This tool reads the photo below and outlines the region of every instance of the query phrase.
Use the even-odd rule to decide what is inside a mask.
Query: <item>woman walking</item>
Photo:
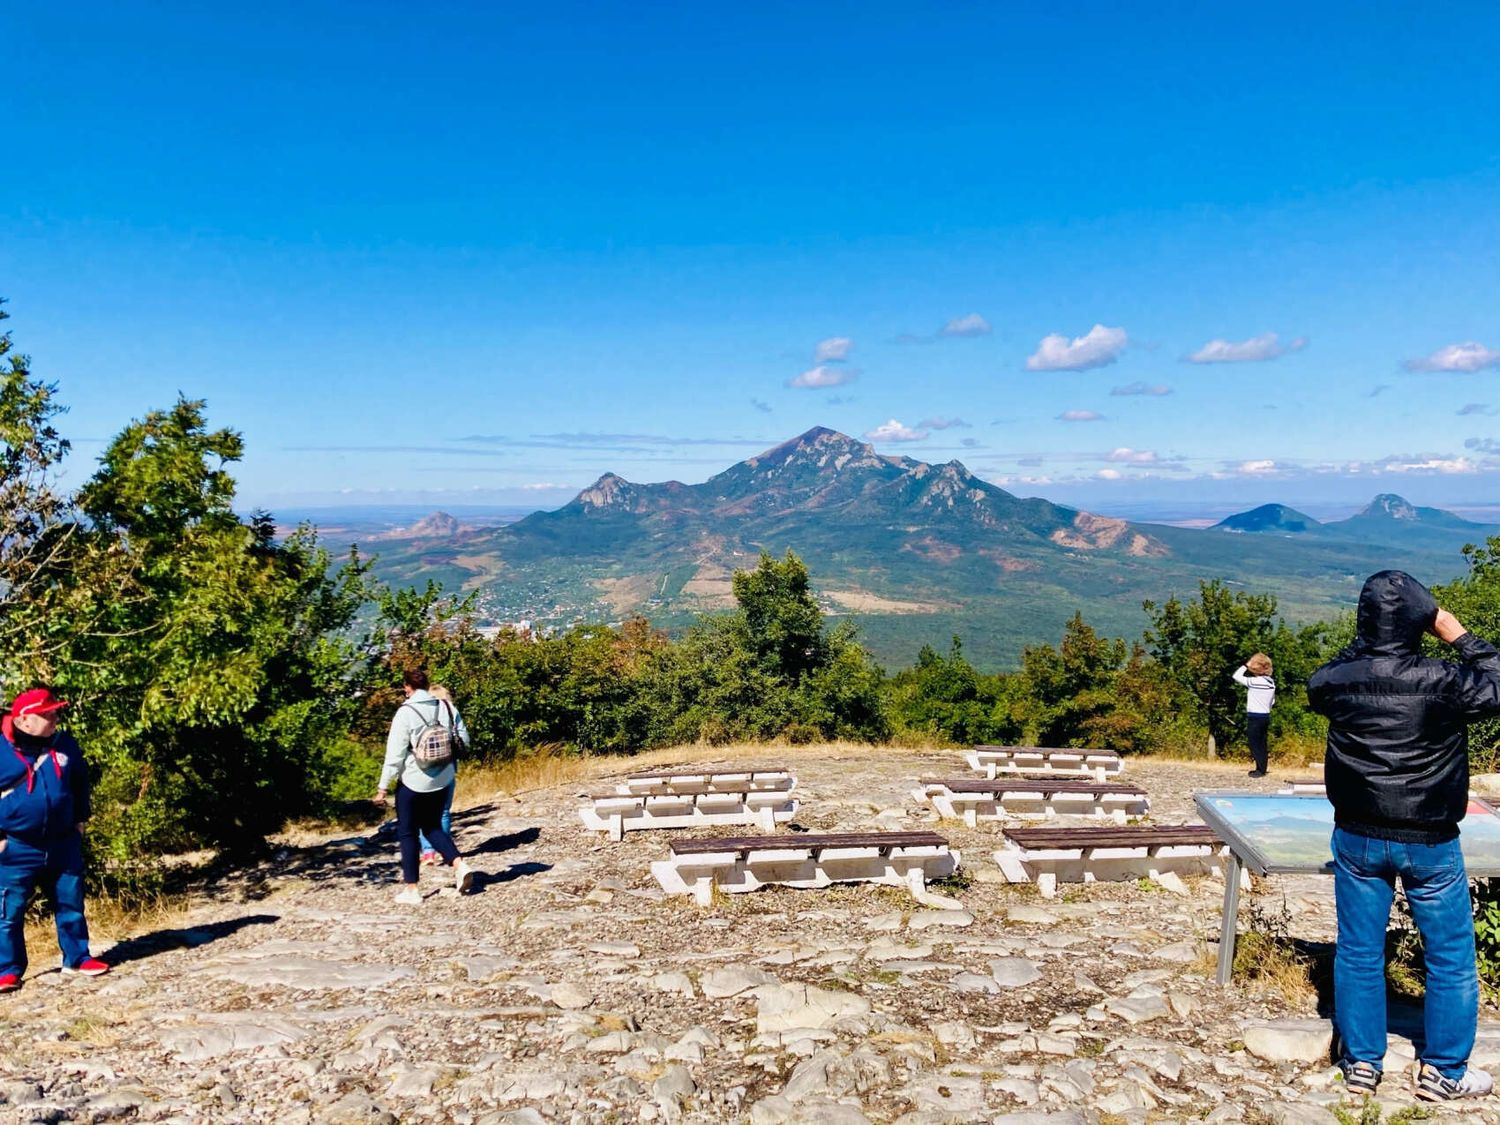
[[[1267,737],[1271,710],[1274,703],[1276,688],[1272,673],[1272,662],[1266,654],[1257,652],[1232,674],[1234,681],[1247,688],[1246,716],[1248,741],[1255,768],[1249,771],[1250,778],[1266,777],[1268,761]]]
[[[398,840],[400,848],[403,887],[396,902],[418,906],[423,901],[420,890],[419,833],[425,834],[444,863],[453,866],[458,893],[465,893],[472,883],[472,871],[458,853],[453,840],[442,824],[443,805],[455,775],[451,746],[454,736],[467,743],[467,731],[457,710],[431,694],[426,671],[414,667],[403,674],[403,688],[406,699],[393,718],[387,741],[386,756],[374,802],[384,807],[390,785],[394,782]]]

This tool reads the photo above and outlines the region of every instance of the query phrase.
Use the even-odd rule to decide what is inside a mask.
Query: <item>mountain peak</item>
[[[1217,530],[1245,533],[1299,534],[1317,529],[1320,525],[1318,521],[1303,513],[1280,503],[1269,503],[1253,509],[1231,515],[1213,526]]]
[[[1363,516],[1373,516],[1401,520],[1414,521],[1420,518],[1418,508],[1397,494],[1385,493],[1376,496],[1359,514]]]
[[[586,508],[602,509],[609,508],[628,508],[636,487],[613,472],[605,472],[596,482],[579,493],[574,502]]]

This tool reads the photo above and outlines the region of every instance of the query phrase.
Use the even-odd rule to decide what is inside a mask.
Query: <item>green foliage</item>
[[[1492,641],[1500,641],[1500,536],[1489,538],[1485,544],[1467,546],[1462,550],[1468,566],[1467,574],[1451,583],[1433,588],[1439,603],[1455,615],[1461,623],[1477,635]],[[1493,772],[1500,768],[1500,720],[1487,720],[1470,727],[1469,748],[1471,765],[1479,772]]]
[[[466,608],[446,605],[435,586],[420,595],[384,596],[381,621],[393,639],[386,682],[369,697],[363,729],[368,737],[376,736],[399,700],[394,690],[400,666],[416,661],[459,699],[477,754],[502,759],[539,745],[557,745],[594,752],[631,752],[650,747],[697,741],[882,739],[890,733],[880,674],[847,624],[827,631],[812,596],[805,567],[794,554],[780,561],[764,555],[756,569],[735,575],[739,610],[703,618],[674,643],[639,618],[619,628],[583,625],[555,638],[524,638],[508,633],[489,639],[475,631]]]
[[[1210,733],[1218,747],[1227,747],[1243,739],[1243,690],[1231,680],[1231,673],[1257,650],[1272,657],[1278,690],[1271,734],[1320,732],[1319,722],[1306,707],[1305,682],[1309,674],[1332,653],[1330,642],[1337,631],[1321,623],[1295,630],[1276,615],[1277,601],[1273,596],[1231,590],[1224,581],[1200,582],[1198,599],[1184,603],[1173,597],[1164,603],[1144,602],[1150,623],[1144,637],[1146,650],[1178,692],[1179,706]]]
[[[32,377],[28,357],[15,351],[9,332],[0,334],[0,647],[12,650],[41,649],[48,646],[47,609],[55,600],[57,577],[76,563],[74,528],[67,498],[55,485],[54,474],[70,445],[58,432],[53,422],[63,411],[54,399],[56,387]],[[15,689],[14,668],[7,667],[7,688]],[[0,322],[9,316],[0,306]]]
[[[240,518],[233,510],[234,484],[226,466],[242,455],[239,435],[206,427],[202,402],[179,400],[172,409],[132,423],[106,448],[97,473],[81,488],[76,502],[85,521],[76,533],[95,554],[117,559],[133,596],[113,598],[95,586],[99,574],[86,570],[57,580],[75,596],[70,604],[105,605],[104,622],[83,622],[63,606],[48,621],[59,639],[52,653],[27,656],[20,671],[51,680],[76,703],[68,715],[96,774],[96,822],[89,839],[110,872],[135,879],[140,858],[205,844],[238,850],[254,846],[289,817],[319,811],[339,786],[350,755],[345,740],[370,658],[342,635],[368,597],[362,563],[355,557],[336,571],[306,527],[277,542],[269,517]]]
[[[929,646],[922,647],[914,667],[900,671],[889,683],[889,695],[896,729],[906,735],[934,737],[956,745],[1016,742],[1022,735],[1022,723],[1011,716],[1013,708],[1008,692],[1009,676],[980,674],[964,656],[961,639],[954,635],[946,657]]]
[[[1474,912],[1477,968],[1481,985],[1492,1000],[1500,996],[1500,879],[1483,879],[1474,881],[1471,889]]]

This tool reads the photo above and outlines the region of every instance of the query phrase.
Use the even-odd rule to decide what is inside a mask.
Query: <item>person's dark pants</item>
[[[419,880],[420,854],[419,833],[423,834],[447,864],[453,864],[458,858],[458,852],[450,834],[443,829],[441,821],[447,793],[447,788],[431,792],[415,792],[399,782],[394,793],[403,882],[415,885]]]
[[[59,838],[30,844],[14,836],[7,838],[0,856],[0,974],[24,975],[28,962],[24,939],[26,906],[34,890],[40,888],[53,904],[57,934],[65,966],[73,969],[90,956],[88,932],[84,912],[82,840],[74,829]]]
[[[1267,736],[1270,718],[1269,714],[1247,713],[1247,738],[1256,770],[1263,772],[1267,770],[1268,760]]]

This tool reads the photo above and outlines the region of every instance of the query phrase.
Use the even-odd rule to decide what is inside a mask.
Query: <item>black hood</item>
[[[1365,583],[1359,598],[1357,614],[1357,646],[1364,653],[1385,655],[1414,655],[1419,651],[1422,638],[1434,621],[1438,607],[1434,595],[1420,582],[1402,571],[1386,570],[1372,575]]]

